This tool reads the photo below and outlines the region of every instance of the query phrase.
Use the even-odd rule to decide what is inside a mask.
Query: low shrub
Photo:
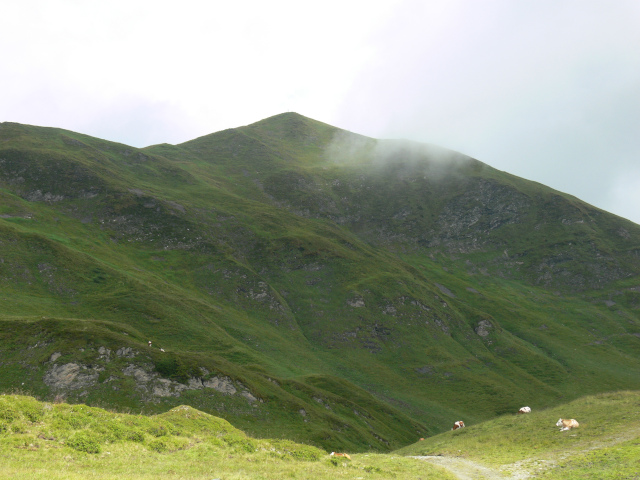
[[[257,443],[252,439],[243,435],[235,434],[230,434],[223,437],[224,442],[238,452],[254,452],[257,447]]]
[[[36,400],[32,398],[25,398],[24,401],[20,402],[19,407],[23,415],[31,422],[37,422],[41,421],[44,415],[44,405]]]
[[[138,443],[142,443],[145,441],[145,437],[144,433],[138,430],[130,430],[125,433],[125,434],[124,438],[129,441],[137,442]]]
[[[287,440],[277,440],[271,442],[275,452],[279,453],[281,458],[287,458],[287,457],[298,460],[309,461],[319,461],[325,454],[325,452],[315,447],[307,445],[295,443],[295,442]]]
[[[168,449],[168,445],[165,439],[158,438],[151,441],[146,445],[149,449],[154,451],[160,453],[166,452]]]
[[[80,431],[71,436],[66,442],[66,445],[78,451],[79,451],[91,454],[96,454],[101,452],[101,444],[97,436],[87,431]]]
[[[11,422],[18,419],[19,415],[18,411],[0,399],[0,420],[5,420],[3,421]]]
[[[170,434],[170,430],[167,426],[163,425],[153,425],[147,429],[147,432],[151,435],[155,437],[161,437],[166,436]]]
[[[24,422],[23,422],[17,421],[19,422],[13,422],[11,425],[11,429],[12,433],[19,434],[23,434],[28,432],[28,431],[27,427]]]

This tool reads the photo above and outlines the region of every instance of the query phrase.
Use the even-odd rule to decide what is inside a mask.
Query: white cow
[[[519,409],[518,414],[524,414],[531,413],[531,408],[527,406],[526,406]]]
[[[579,423],[574,419],[562,419],[561,417],[555,425],[561,427],[560,431],[564,431],[569,430],[573,428],[579,427]]]

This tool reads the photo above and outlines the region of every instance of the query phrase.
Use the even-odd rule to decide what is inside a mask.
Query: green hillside
[[[443,470],[411,460],[379,454],[370,454],[338,458],[317,448],[283,439],[260,439],[252,438],[222,419],[183,405],[162,414],[151,416],[116,413],[81,404],[41,403],[30,397],[0,394],[0,478],[42,480],[99,479],[185,479],[218,478],[243,480],[250,479],[352,479],[356,475],[370,479],[384,479],[393,478],[447,480],[455,478]]]
[[[0,391],[22,390],[45,400],[57,399],[155,414],[183,404],[222,417],[255,437],[285,437],[336,451],[392,450],[450,428],[451,420],[464,417],[468,425],[518,410],[519,406],[551,407],[586,394],[640,387],[640,276],[640,226],[538,184],[496,170],[476,160],[432,146],[371,139],[290,113],[174,145],[163,144],[139,149],[63,130],[6,123],[0,124],[0,293],[4,307],[0,315]]]
[[[521,478],[526,474],[539,478],[562,479],[595,478],[602,479],[636,479],[640,468],[640,415],[638,411],[640,392],[614,392],[592,396],[587,396],[557,407],[543,410],[532,410],[531,414],[521,415],[511,414],[471,427],[443,433],[399,450],[395,453],[408,456],[441,456],[455,460],[465,460],[487,466],[505,475],[509,474]],[[575,418],[580,426],[568,431],[562,431],[555,425],[559,418]]]

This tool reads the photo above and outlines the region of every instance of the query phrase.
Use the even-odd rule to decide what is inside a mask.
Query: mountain
[[[444,430],[461,417],[469,425],[527,405],[537,408],[556,405],[586,394],[639,387],[640,347],[640,226],[557,191],[495,169],[472,158],[431,145],[368,138],[288,112],[244,127],[218,132],[177,145],[160,144],[140,149],[64,130],[7,123],[0,124],[0,296],[0,389],[112,408],[157,413],[184,403],[224,418],[250,434],[272,438],[281,436],[335,450],[390,450]]]

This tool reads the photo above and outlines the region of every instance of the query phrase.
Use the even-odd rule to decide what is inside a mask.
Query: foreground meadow
[[[14,395],[0,395],[0,478],[25,479],[220,479],[420,479],[449,480],[460,478],[526,479],[531,478],[572,480],[588,478],[640,480],[640,392],[617,392],[583,398],[559,407],[536,411],[526,415],[506,415],[490,421],[431,437],[390,454],[352,454],[351,459],[337,458],[318,448],[281,439],[258,439],[249,437],[226,421],[187,406],[180,406],[160,415],[150,416],[116,413],[83,405],[56,404],[40,402],[30,397]],[[578,418],[580,427],[561,433],[554,423],[561,418]]]
[[[449,480],[457,478],[443,470],[421,461],[396,455],[366,454],[351,455],[351,460],[332,457],[318,448],[285,440],[252,439],[224,420],[185,406],[177,407],[161,415],[147,416],[116,413],[83,405],[54,404],[40,402],[30,397],[4,394],[0,398],[0,478],[57,480],[86,479],[270,479],[387,479],[391,478]]]
[[[488,467],[495,472],[496,478],[543,478],[563,480],[586,479],[640,479],[640,392],[616,392],[585,397],[561,406],[533,412],[525,415],[506,415],[491,421],[435,436],[395,452],[403,455],[414,456],[441,457],[460,460],[458,467],[463,468],[465,461]],[[563,432],[555,425],[559,418],[576,418],[580,424],[578,428]]]

